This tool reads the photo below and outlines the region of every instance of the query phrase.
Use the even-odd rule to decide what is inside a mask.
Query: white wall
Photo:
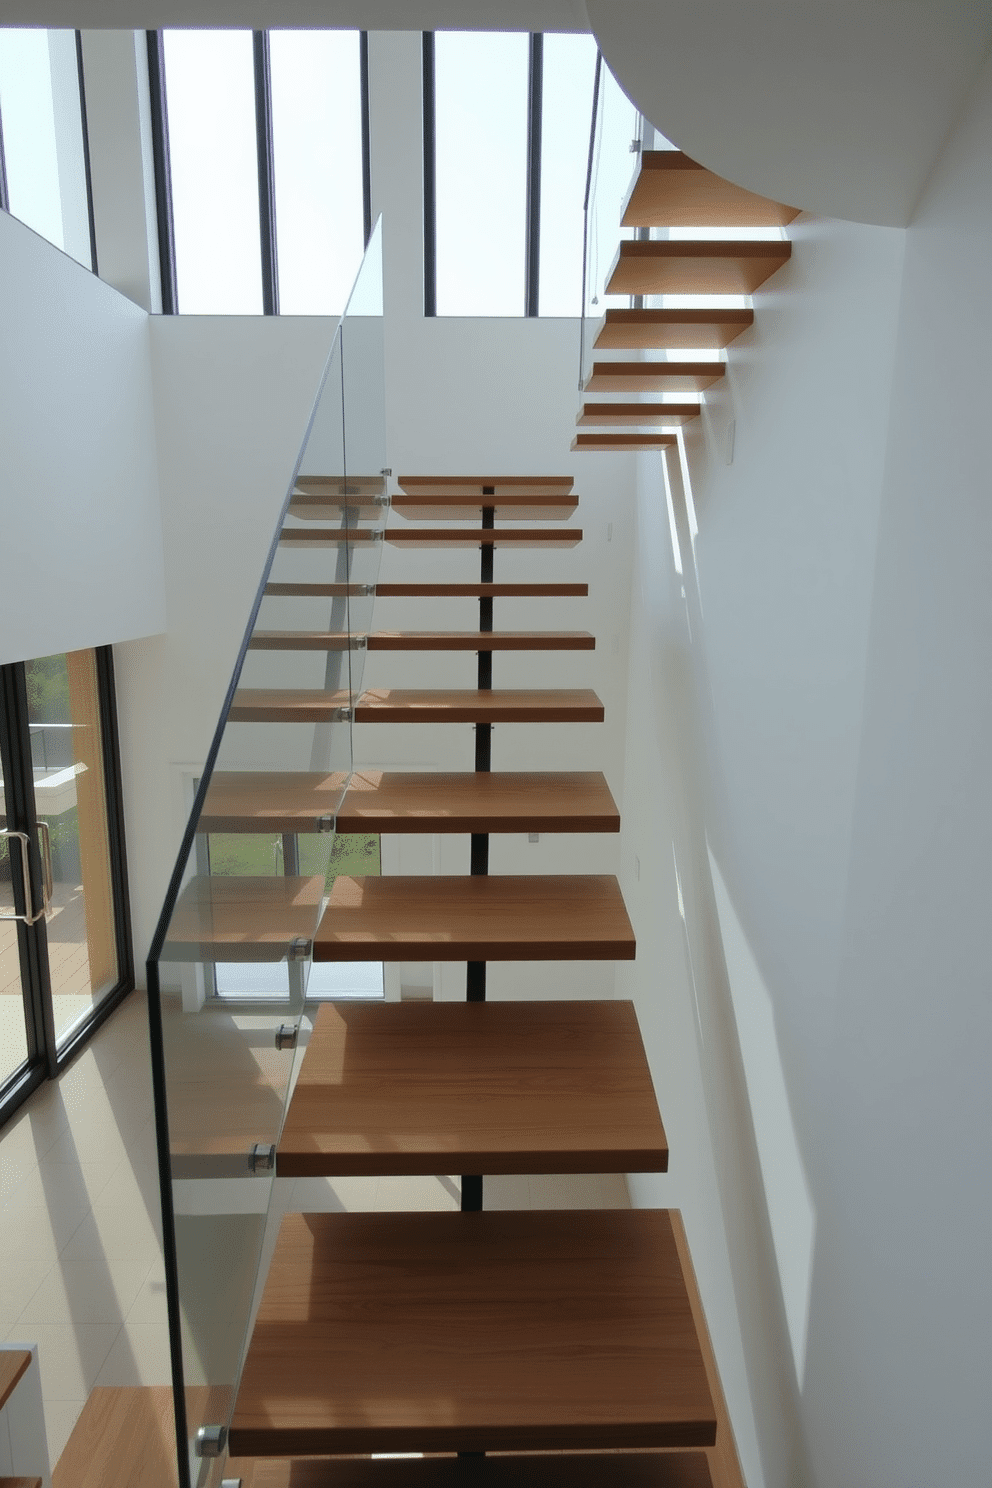
[[[732,1404],[753,1402],[757,1434],[741,1439],[749,1485],[918,1488],[949,1480],[974,1488],[988,1480],[992,1207],[982,1177],[990,1121],[987,938],[992,822],[989,787],[992,526],[984,435],[989,382],[985,352],[992,315],[981,289],[992,244],[992,79],[987,71],[907,233],[799,219],[794,262],[755,297],[756,329],[732,347],[729,383],[687,445],[697,539],[676,460],[671,485],[686,588],[673,573],[659,470],[643,464],[632,629],[634,640],[623,863],[643,950],[631,977],[672,1138],[672,1178],[638,1183],[638,1198],[679,1192]],[[682,769],[680,793],[634,817],[670,758]],[[715,1165],[677,1174],[676,1152],[703,1148],[711,1135]],[[679,903],[670,856],[679,860],[688,966],[678,964]],[[694,1031],[701,1062],[686,1070],[686,1030]],[[730,419],[737,419],[734,464],[725,464]],[[731,1335],[734,1309],[742,1327],[743,1355]]]
[[[9,215],[0,213],[0,322],[4,327],[0,367],[0,436],[3,500],[3,624],[0,633],[0,662],[4,663],[155,633],[164,627],[163,568],[147,315]]]

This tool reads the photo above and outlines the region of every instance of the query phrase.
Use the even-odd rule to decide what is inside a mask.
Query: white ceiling
[[[583,0],[0,0],[0,24],[88,28],[197,27],[334,27],[385,30],[451,29],[585,31],[589,29]]]
[[[992,4],[984,0],[707,0],[586,0],[590,21],[608,63],[634,102],[659,130],[686,152],[720,174],[761,193],[820,214],[873,223],[903,225],[909,221],[923,185],[992,43]]]

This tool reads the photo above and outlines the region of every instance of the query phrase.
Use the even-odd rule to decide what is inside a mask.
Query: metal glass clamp
[[[292,1049],[296,1047],[299,1029],[298,1025],[282,1023],[277,1029],[275,1035],[275,1049],[280,1050]]]
[[[336,815],[326,814],[316,818],[315,823],[315,829],[317,833],[327,834],[328,833],[332,834],[336,832]]]
[[[194,1449],[196,1456],[201,1458],[222,1456],[225,1448],[227,1435],[226,1425],[205,1425],[199,1428],[194,1439]]]
[[[275,1169],[276,1149],[274,1144],[256,1143],[249,1149],[248,1162],[250,1174],[272,1173]],[[205,1452],[200,1455],[210,1455]]]
[[[340,707],[332,710],[332,722],[351,722],[353,719],[353,710],[349,707]]]
[[[300,962],[308,960],[311,955],[312,943],[309,938],[302,936],[297,936],[290,942],[287,952],[287,961],[292,962]]]

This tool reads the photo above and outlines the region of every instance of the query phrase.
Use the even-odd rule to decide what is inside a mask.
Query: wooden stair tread
[[[668,1148],[632,1003],[627,1002],[552,1002],[414,1003],[323,1005],[318,1012],[278,1146],[277,1171],[280,1176],[328,1176],[381,1174],[603,1172],[667,1171]]]
[[[281,1224],[230,1426],[229,1449],[238,1456],[357,1452],[709,1445],[717,1436],[714,1408],[668,1210],[288,1215]]]
[[[197,828],[202,832],[306,833],[329,829],[332,818],[341,833],[619,832],[619,812],[601,772],[539,773],[467,772],[463,773],[393,772],[368,769],[352,774],[313,772],[214,772]]]
[[[369,585],[329,582],[321,583],[299,582],[271,582],[266,584],[264,591],[265,596],[304,597],[355,597],[368,595]]]
[[[0,1488],[42,1488],[42,1478],[36,1477],[14,1476],[16,1477],[4,1476],[0,1478]]]
[[[387,528],[384,534],[385,540],[392,545],[418,548],[483,547],[481,546],[524,548],[572,548],[582,541],[582,530],[573,528],[520,528],[484,529],[480,527],[456,528],[425,528],[414,526],[407,528]]]
[[[29,1350],[9,1349],[0,1349],[0,1410],[4,1407],[13,1391],[28,1368],[32,1357]]]
[[[369,651],[519,651],[595,650],[595,638],[590,632],[572,631],[491,631],[487,632],[411,631],[381,631],[359,636],[343,632],[313,631],[254,631],[248,649],[343,651],[363,642]]]
[[[384,494],[386,490],[386,478],[381,474],[364,476],[340,474],[336,475],[304,474],[297,475],[293,491],[318,496],[334,496],[363,498]]]
[[[588,585],[581,583],[381,583],[376,585],[376,594],[380,597],[583,597],[588,596]]]
[[[701,391],[713,385],[726,375],[726,362],[645,362],[617,361],[613,362],[595,362],[584,387],[586,392]]]
[[[448,476],[405,476],[397,477],[401,492],[411,496],[440,490],[454,496],[468,497],[481,496],[490,490],[498,498],[504,497],[559,494],[566,495],[572,491],[574,476],[518,476],[502,475]]]
[[[792,244],[785,240],[752,240],[671,239],[646,241],[625,240],[621,242],[604,291],[609,294],[752,294],[791,257]]]
[[[349,778],[344,772],[243,772],[215,771],[211,778],[198,825],[199,832],[216,833],[241,832],[302,833],[318,831],[333,818],[339,809]]]
[[[295,722],[299,723],[332,722],[339,710],[351,706],[351,694],[346,690],[239,688],[235,693],[228,716],[229,722]]]
[[[380,540],[383,535],[379,529],[351,527],[306,527],[284,526],[280,533],[279,541],[282,546],[301,546],[309,548],[323,546],[339,546],[345,544],[370,544]]]
[[[753,324],[754,312],[751,308],[723,309],[716,308],[640,309],[611,308],[606,311],[593,344],[597,349],[723,349]]]
[[[401,723],[514,722],[602,722],[605,715],[603,706],[596,694],[588,689],[417,690],[369,689],[361,697],[355,711],[355,721],[360,723],[391,722]]]
[[[799,210],[751,192],[713,173],[681,152],[675,151],[642,151],[638,171],[624,205],[621,225],[630,227],[671,226],[785,226],[799,215]]]
[[[678,442],[674,435],[656,435],[633,433],[579,433],[573,440],[570,448],[574,451],[586,451],[661,450],[675,446]]]
[[[336,877],[314,939],[314,961],[505,960],[634,959],[636,942],[616,879],[607,875],[406,876],[350,877]]]
[[[243,1488],[713,1488],[705,1450],[656,1452],[645,1451],[601,1453],[490,1454],[480,1459],[432,1456],[392,1461],[386,1466],[368,1458],[300,1459],[291,1462],[278,1459],[229,1459],[228,1471],[241,1473]]]
[[[295,939],[312,937],[319,913],[325,885],[322,876],[196,876],[181,891],[170,922],[162,959],[257,962],[282,960]]]
[[[573,514],[578,504],[577,497],[568,490],[556,491],[504,490],[498,496],[463,493],[429,487],[425,489],[400,493],[391,501],[393,511],[413,521],[468,519],[492,507],[496,519],[511,518],[518,520],[562,520]]]
[[[620,816],[603,774],[596,772],[540,773],[469,772],[461,773],[387,772],[369,769],[354,773],[338,813],[338,831],[351,833],[371,832],[619,832]]]
[[[583,403],[576,421],[579,426],[624,424],[650,426],[681,426],[700,416],[701,404],[615,402]]]

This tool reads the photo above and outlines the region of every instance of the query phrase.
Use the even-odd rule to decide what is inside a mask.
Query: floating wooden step
[[[715,1488],[707,1466],[707,1451],[524,1454],[490,1455],[480,1458],[439,1457],[401,1458],[386,1464],[371,1458],[307,1459],[230,1459],[227,1470],[241,1472],[243,1488]]]
[[[361,723],[504,723],[601,722],[605,715],[603,705],[593,691],[585,689],[404,690],[400,689],[370,689],[361,696],[355,714],[355,721]]]
[[[711,172],[681,152],[676,151],[646,151],[641,154],[639,170],[626,199],[621,224],[628,227],[675,226],[785,226],[799,216],[799,210],[748,191]]]
[[[286,956],[295,940],[312,938],[326,885],[323,876],[293,876],[237,877],[201,875],[192,879],[180,893],[168,930],[163,961],[277,962]]]
[[[678,443],[674,435],[656,435],[634,433],[619,434],[578,434],[572,442],[571,447],[572,451],[606,451],[663,450],[674,446]]]
[[[598,772],[538,773],[482,773],[387,772],[368,769],[349,775],[341,772],[214,772],[198,825],[201,832],[309,833],[331,830],[336,818],[336,830],[343,833],[619,832],[620,815],[603,775]]]
[[[324,546],[340,546],[346,544],[369,544],[382,540],[383,534],[380,529],[349,527],[282,527],[279,540],[281,546],[290,547],[295,546],[309,548]]]
[[[595,637],[589,632],[479,632],[374,632],[367,635],[319,631],[255,631],[249,642],[249,649],[305,651],[342,651],[362,646],[371,651],[523,651],[595,650]]]
[[[698,403],[681,404],[671,403],[603,402],[586,402],[583,406],[575,422],[580,426],[593,425],[605,426],[623,424],[638,426],[681,426],[699,417],[702,406]]]
[[[320,1176],[447,1173],[666,1172],[668,1148],[633,1007],[629,1001],[467,1002],[324,1005],[319,1009],[278,1145],[277,1171],[280,1176]]]
[[[572,493],[573,477],[412,477],[406,476],[399,479],[401,490],[392,500],[394,510],[413,520],[446,520],[472,517],[487,507],[493,507],[497,518],[513,518],[527,520],[556,520],[569,516],[577,507],[577,499]]]
[[[754,312],[751,308],[728,309],[711,308],[647,309],[630,309],[612,308],[607,310],[598,330],[594,345],[598,349],[723,349],[753,324]]]
[[[271,582],[266,584],[264,591],[265,596],[300,597],[355,597],[368,596],[373,590],[374,586],[343,583]]]
[[[228,1437],[231,1454],[279,1456],[359,1452],[460,1451],[706,1446],[716,1439],[716,1417],[671,1217],[666,1210],[288,1215],[282,1222],[239,1388]]]
[[[520,875],[483,877],[441,876],[336,877],[314,939],[314,961],[407,961],[411,959],[458,961],[592,959],[597,960],[634,959],[635,939],[616,879],[606,875]]]
[[[590,375],[585,384],[585,391],[618,393],[635,392],[666,392],[701,391],[713,385],[726,375],[726,362],[644,362],[618,361],[614,362],[595,362]]]
[[[340,807],[349,778],[346,772],[241,772],[215,771],[211,778],[197,830],[206,833],[251,832],[280,834],[317,832],[330,830]]]
[[[571,548],[582,542],[582,529],[568,528],[506,528],[500,529],[464,528],[413,528],[387,528],[384,535],[388,543],[409,548],[511,547],[516,549],[537,548]]]
[[[42,1488],[42,1479],[39,1477],[31,1477],[19,1476],[13,1477],[5,1476],[0,1478],[0,1488]]]
[[[624,240],[620,244],[606,287],[607,294],[657,294],[744,295],[753,293],[791,257],[792,244],[784,240],[669,240],[651,241]]]
[[[358,699],[353,721],[361,723],[594,722],[603,722],[604,708],[594,692],[584,689],[405,690],[401,689],[369,689]],[[350,694],[344,690],[241,688],[236,691],[228,717],[230,722],[281,722],[316,723],[333,722],[350,704]]]
[[[382,509],[389,505],[385,480],[382,476],[349,478],[333,476],[299,476],[292,491],[288,513],[304,520],[331,519],[344,513],[355,519],[376,520],[382,513]]]
[[[578,583],[381,583],[376,585],[376,595],[382,597],[585,597],[588,593],[588,584]]]
[[[621,818],[603,775],[598,772],[543,773],[503,772],[442,773],[424,772],[388,772],[366,769],[353,774],[337,814],[337,830],[349,833],[428,832],[432,833],[619,832]]]

